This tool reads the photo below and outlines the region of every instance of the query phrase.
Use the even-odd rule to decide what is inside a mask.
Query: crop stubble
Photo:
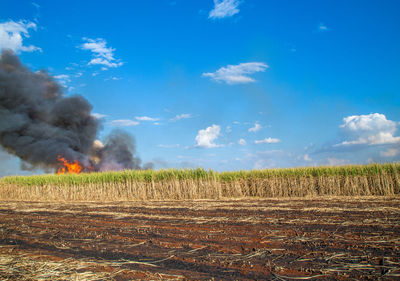
[[[202,169],[174,170],[131,170],[112,172],[55,175],[15,176],[0,178],[0,200],[49,201],[114,201],[182,199],[210,199],[256,197],[273,198],[290,197],[338,196],[391,196],[400,194],[400,163],[387,163],[386,164],[352,165],[337,167],[312,167],[223,172],[207,171]]]
[[[91,202],[59,203],[39,202],[1,201],[0,208],[0,280],[30,280],[34,279],[55,280],[73,279],[78,280],[182,279],[197,280],[213,278],[243,280],[257,279],[284,280],[348,280],[353,278],[364,280],[392,280],[400,277],[400,197],[324,197],[310,198],[211,200],[112,202],[107,203]]]

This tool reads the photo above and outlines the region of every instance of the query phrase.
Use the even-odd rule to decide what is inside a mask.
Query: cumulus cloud
[[[177,120],[192,118],[192,116],[193,115],[189,114],[183,113],[185,114],[181,114],[174,116],[176,117],[171,118],[170,121],[179,121]]]
[[[121,119],[119,120],[115,120],[111,121],[111,125],[122,127],[136,126],[139,125],[139,122],[133,120],[127,119]]]
[[[260,140],[255,140],[254,143],[257,144],[266,144],[279,143],[281,140],[280,139],[268,137],[269,138],[267,138]]]
[[[230,17],[236,14],[240,11],[237,7],[238,7],[240,3],[239,0],[214,0],[214,8],[210,11],[209,16],[209,18],[216,19],[228,17]]]
[[[37,27],[35,23],[27,21],[20,21],[16,22],[11,20],[7,22],[0,23],[0,49],[10,49],[15,52],[18,53],[22,51],[26,52],[41,51],[41,48],[37,47],[33,45],[25,46],[23,43],[24,38],[30,38],[29,31],[31,29],[35,31]]]
[[[218,137],[220,135],[221,127],[218,125],[213,124],[213,125],[204,129],[198,131],[198,134],[195,139],[197,143],[196,147],[211,148],[219,147],[222,146],[214,143],[214,142]]]
[[[102,70],[106,70],[108,69],[105,67],[114,68],[124,65],[120,60],[115,59],[114,54],[115,49],[107,46],[107,41],[101,38],[96,39],[84,38],[82,39],[86,42],[79,47],[84,50],[88,50],[92,52],[93,57],[87,65],[103,65]]]
[[[264,72],[269,66],[262,62],[248,62],[246,63],[241,63],[237,65],[229,65],[225,67],[222,67],[215,72],[211,73],[203,73],[202,76],[205,77],[209,77],[213,80],[217,82],[224,82],[231,85],[234,84],[242,84],[249,83],[257,81],[248,75],[258,72]]]
[[[356,115],[350,116],[343,118],[343,123],[340,127],[349,139],[342,142],[333,146],[337,147],[341,146],[362,145],[376,145],[391,144],[400,143],[400,137],[394,135],[397,129],[396,122],[387,119],[384,114],[374,113],[375,114],[363,115]]]
[[[248,129],[248,132],[255,132],[259,131],[262,127],[259,123],[255,123],[254,127]]]
[[[243,145],[241,146],[245,146],[247,143],[245,139],[241,138],[240,140],[239,138],[238,144]]]
[[[154,118],[146,116],[136,116],[135,119],[139,121],[157,121],[160,119],[158,118]]]

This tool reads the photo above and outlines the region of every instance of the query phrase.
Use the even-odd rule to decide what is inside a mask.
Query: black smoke
[[[107,137],[106,142],[104,147],[98,150],[97,154],[100,160],[96,165],[96,169],[100,171],[112,170],[131,169],[141,169],[141,162],[140,158],[134,156],[135,150],[135,140],[129,135],[125,132],[119,130],[115,130]]]
[[[4,50],[0,58],[0,144],[7,152],[17,156],[32,167],[40,167],[45,169],[57,168],[60,163],[57,159],[58,154],[70,161],[79,161],[86,171],[93,170],[103,170],[140,169],[140,159],[135,156],[135,146],[133,138],[122,132],[112,133],[103,147],[94,149],[93,145],[97,137],[100,126],[99,121],[91,115],[92,105],[81,95],[65,96],[61,87],[46,71],[33,72],[23,65],[17,56],[12,51]],[[92,158],[97,158],[97,163],[93,162]]]

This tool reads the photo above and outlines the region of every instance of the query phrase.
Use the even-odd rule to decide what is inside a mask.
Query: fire
[[[57,174],[65,174],[66,172],[71,173],[79,174],[82,170],[82,166],[79,163],[78,161],[71,162],[71,163],[69,162],[64,158],[59,155],[57,158],[63,165],[63,167],[60,167],[57,172]]]

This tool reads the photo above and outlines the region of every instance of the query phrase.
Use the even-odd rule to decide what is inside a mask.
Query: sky
[[[400,2],[396,0],[371,1],[339,0],[215,0],[187,1],[180,0],[118,1],[27,1],[3,0],[0,11],[0,49],[11,49],[34,71],[44,69],[62,84],[66,96],[77,94],[84,96],[93,106],[92,114],[101,120],[102,130],[98,137],[101,141],[114,128],[123,129],[135,137],[138,154],[144,162],[152,162],[155,169],[168,168],[203,168],[221,171],[233,170],[375,163],[400,161],[400,51]],[[1,175],[42,173],[42,170],[25,171],[20,160],[4,151],[0,151]]]

